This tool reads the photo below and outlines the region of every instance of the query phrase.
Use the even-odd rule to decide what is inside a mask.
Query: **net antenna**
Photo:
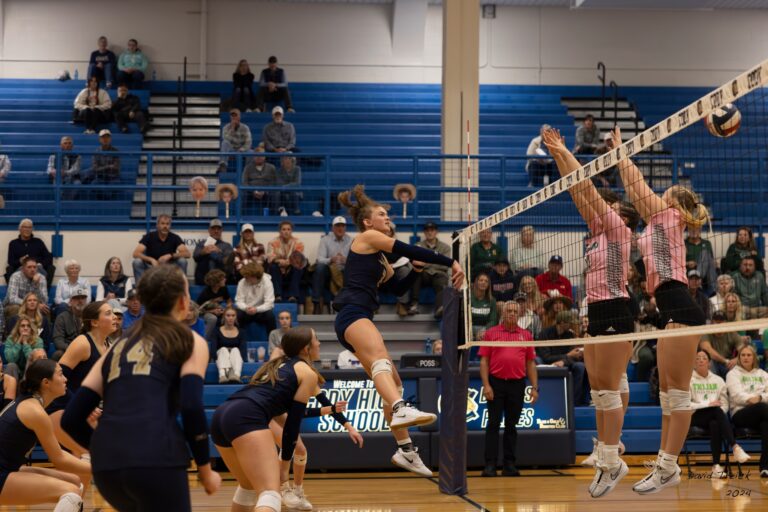
[[[701,121],[717,110],[757,90],[764,94],[763,88],[768,80],[768,59],[751,68],[623,143],[583,165],[568,175],[549,184],[493,214],[470,225],[458,233],[460,244],[460,260],[468,275],[473,263],[469,259],[470,247],[480,233],[529,211],[545,202],[549,202],[561,194],[617,165],[619,161],[638,155],[685,129],[703,125]],[[739,330],[750,330],[768,327],[768,318],[730,322],[722,328],[711,325],[664,330],[664,338],[670,338],[702,333],[728,332]],[[525,342],[485,342],[474,340],[470,302],[471,293],[468,289],[465,294],[465,343],[458,348],[467,349],[473,346],[491,345],[496,346],[523,346]],[[605,343],[657,338],[659,333],[635,333],[579,339],[579,343]],[[572,345],[574,340],[560,340],[551,342],[535,342],[527,344],[537,346]],[[581,239],[572,244],[572,253],[579,252],[571,261],[581,260]],[[762,109],[759,114],[765,117],[765,102],[762,97],[755,108]],[[765,133],[765,127],[758,124],[753,128],[757,134]],[[680,168],[695,168],[695,164],[684,162]],[[765,141],[761,140],[759,150],[765,150]],[[703,154],[696,157],[703,161],[708,155]],[[766,169],[760,168],[758,173],[765,173]],[[557,225],[555,221],[551,221],[553,226]]]

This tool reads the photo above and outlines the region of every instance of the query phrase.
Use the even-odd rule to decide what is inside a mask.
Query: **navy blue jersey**
[[[17,407],[23,401],[34,397],[29,396],[25,396],[19,401],[13,401],[0,412],[0,457],[0,472],[11,472],[18,471],[22,466],[26,464],[28,455],[34,447],[37,441],[36,434],[22,423],[17,416]]]
[[[346,304],[354,304],[373,311],[379,309],[378,294],[378,287],[388,279],[387,273],[389,268],[386,264],[386,259],[384,253],[380,251],[370,254],[359,254],[350,249],[344,269],[344,284],[342,289],[333,300],[334,309],[339,310]]]
[[[169,363],[150,343],[148,352],[140,339],[121,339],[106,357],[102,369],[104,386],[103,399],[103,412],[91,441],[92,466],[94,471],[106,471],[133,468],[187,467],[189,461],[189,454],[183,433],[177,419],[179,412],[180,365]]]
[[[98,348],[90,335],[86,333],[85,336],[89,344],[90,354],[88,358],[84,361],[79,362],[69,373],[66,386],[67,390],[65,395],[56,399],[50,404],[46,410],[49,414],[65,408],[71,397],[81,386],[85,378],[101,356]]]
[[[299,386],[298,380],[294,368],[295,364],[303,360],[299,358],[291,358],[278,368],[278,378],[274,386],[265,376],[263,382],[255,385],[251,384],[245,386],[230,396],[228,400],[248,399],[258,405],[270,418],[278,416],[287,412],[291,406]]]

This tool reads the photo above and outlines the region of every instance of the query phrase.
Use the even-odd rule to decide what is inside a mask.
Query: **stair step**
[[[173,185],[173,180],[172,176],[164,175],[153,175],[152,184],[159,186],[169,186]],[[192,176],[201,175],[199,174],[194,174],[186,173],[182,174],[177,172],[176,185],[185,185]],[[203,175],[208,182],[209,186],[215,187],[219,182],[217,175]],[[136,185],[145,185],[147,181],[145,176],[140,175],[136,180]],[[155,194],[153,194],[153,198],[155,198]]]
[[[176,167],[176,173],[186,175],[209,175],[215,177],[218,166],[218,162],[177,162]],[[155,162],[153,165],[153,175],[168,175],[173,173],[173,163],[159,163]],[[139,164],[138,175],[145,176],[147,172],[147,168],[146,164]]]
[[[191,114],[218,116],[220,111],[218,106],[200,106],[188,105],[186,113]],[[149,105],[149,113],[153,115],[156,114],[178,114],[178,109],[176,105],[169,106],[159,105],[161,106],[153,105]]]
[[[212,128],[213,127],[217,128],[221,126],[221,122],[219,117],[208,116],[204,117],[196,116],[191,117],[189,116],[182,116],[182,126],[187,127],[187,126]],[[178,121],[177,116],[155,116],[152,121],[152,127],[164,126],[171,126]]]
[[[607,110],[606,108],[605,117],[601,117],[597,116],[598,112],[593,109],[569,109],[568,114],[576,119],[580,123],[587,114],[592,114],[598,120],[612,120],[614,117],[613,109]],[[637,117],[635,110],[618,110],[617,115],[618,119],[633,119]]]
[[[588,109],[586,108],[595,109],[600,109],[604,104],[598,99],[589,98],[582,100],[574,98],[562,99],[561,104],[569,108]],[[616,102],[619,108],[630,108],[631,106],[627,100],[621,100],[621,99]],[[613,109],[614,105],[613,99],[606,98],[605,105],[606,111],[608,108]]]
[[[187,106],[192,105],[198,105],[215,106],[218,108],[221,102],[219,96],[187,96],[186,101]],[[178,105],[178,97],[175,95],[153,95],[150,101],[150,105]]]
[[[219,127],[188,127],[183,124],[182,136],[185,138],[195,138],[204,137],[218,139],[220,138],[220,132]],[[159,128],[153,126],[144,136],[150,138],[157,137],[173,137],[174,133],[173,127],[167,127]]]
[[[196,218],[195,204],[189,204],[177,203],[177,214],[175,218]],[[151,216],[155,217],[160,214],[170,214],[174,208],[171,203],[156,204],[153,202],[151,209]],[[199,214],[199,218],[212,218],[218,216],[218,207],[215,205],[201,205]],[[134,218],[145,218],[146,214],[145,203],[134,203],[131,210],[131,216]]]
[[[185,139],[179,144],[177,141],[177,149],[192,150],[220,150],[220,141],[217,139],[213,140],[197,139]],[[158,149],[162,149],[169,150],[174,149],[172,139],[162,139],[149,140],[145,140],[143,147],[145,150]]]

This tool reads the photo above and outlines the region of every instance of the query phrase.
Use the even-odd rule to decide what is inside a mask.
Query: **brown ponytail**
[[[280,367],[289,359],[297,357],[304,348],[309,346],[314,336],[314,332],[311,328],[305,327],[295,327],[288,330],[283,336],[281,343],[281,347],[283,355],[264,364],[253,376],[249,384],[252,385],[258,385],[270,382],[273,387],[279,379],[278,372]],[[314,367],[311,361],[305,360],[317,375],[319,384],[323,384],[326,381]]]
[[[390,205],[378,203],[366,195],[364,191],[364,185],[358,184],[352,190],[341,192],[338,196],[339,203],[347,208],[350,216],[360,232],[364,232],[366,229],[363,222],[364,219],[368,219],[372,216],[374,209],[380,207],[389,210]],[[352,201],[352,196],[354,196],[356,203]]]

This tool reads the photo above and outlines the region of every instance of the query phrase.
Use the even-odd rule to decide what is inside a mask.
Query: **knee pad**
[[[591,390],[590,395],[596,411],[603,410],[601,399],[599,395],[599,392],[595,390]]]
[[[306,466],[307,464],[308,454],[303,454],[301,455],[294,453],[293,462],[294,466]]]
[[[670,403],[669,397],[667,392],[660,392],[659,396],[662,415],[667,415],[667,416],[671,414]]]
[[[233,499],[233,503],[246,507],[254,507],[257,502],[257,494],[255,490],[248,490],[238,486],[235,492]]]
[[[280,493],[276,491],[269,490],[263,492],[259,494],[258,500],[255,507],[267,507],[272,509],[276,512],[280,512],[282,504],[282,499]]]
[[[392,362],[388,359],[378,359],[372,363],[371,368],[371,377],[372,381],[378,374],[383,373],[389,373],[390,375],[393,373],[392,368]]]
[[[54,509],[54,512],[80,512],[82,509],[82,498],[78,494],[69,492],[71,493],[66,493],[60,497]]]
[[[599,393],[602,404],[602,409],[605,411],[619,409],[623,407],[619,390],[601,390]]]
[[[626,394],[630,393],[627,373],[623,373],[620,380],[619,387],[619,392],[622,394]]]
[[[667,393],[669,397],[669,401],[670,411],[689,411],[692,409],[691,404],[691,396],[689,390],[670,389]]]

